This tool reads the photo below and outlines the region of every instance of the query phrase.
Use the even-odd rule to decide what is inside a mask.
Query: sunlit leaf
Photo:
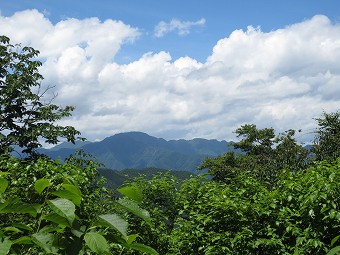
[[[40,179],[35,182],[34,187],[37,192],[37,193],[41,194],[45,189],[51,185],[51,181],[47,179]]]
[[[115,203],[118,203],[121,207],[139,217],[146,221],[146,222],[150,224],[151,222],[150,216],[148,212],[148,211],[145,210],[139,207],[139,206],[135,201],[126,199],[120,199]]]
[[[62,198],[57,198],[59,199],[49,200],[48,203],[49,205],[52,210],[57,214],[62,217],[63,217],[68,220],[68,221],[71,225],[75,218],[75,205],[69,200]]]
[[[107,214],[105,215],[100,215],[99,218],[99,222],[100,224],[108,226],[115,229],[119,232],[125,237],[127,236],[127,232],[128,224],[125,220],[118,215],[114,214]]]
[[[53,194],[61,198],[64,198],[69,200],[73,202],[75,205],[80,206],[81,201],[82,197],[81,190],[80,192],[79,188],[71,184],[64,184],[61,186],[65,189],[59,191],[53,192]]]
[[[126,237],[126,242],[129,246],[130,245],[135,241],[138,236],[138,234],[133,234]]]
[[[159,253],[155,250],[149,246],[143,244],[137,243],[133,243],[133,244],[126,246],[128,247],[135,250],[145,253],[153,255],[159,255]]]
[[[131,184],[133,185],[126,186],[118,189],[117,191],[124,195],[130,199],[131,199],[139,203],[141,203],[143,198],[142,192],[136,184]]]
[[[88,232],[90,233],[86,233],[84,237],[85,242],[90,249],[95,253],[101,255],[99,254],[104,254],[109,250],[109,246],[105,237],[98,233],[94,232]]]

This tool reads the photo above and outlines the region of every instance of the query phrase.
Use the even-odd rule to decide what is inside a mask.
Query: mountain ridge
[[[181,170],[194,172],[206,157],[214,157],[223,154],[228,151],[233,150],[233,146],[228,146],[231,142],[223,141],[219,141],[215,139],[210,140],[201,138],[197,138],[189,140],[182,139],[176,140],[166,140],[162,138],[157,138],[142,132],[133,131],[131,132],[119,133],[105,138],[101,141],[95,142],[89,142],[82,144],[78,144],[72,148],[71,144],[61,144],[55,147],[48,149],[43,149],[40,151],[53,159],[61,158],[62,160],[79,149],[83,149],[85,153],[91,154],[108,168],[118,170],[129,168],[141,169],[151,167],[173,170]]]

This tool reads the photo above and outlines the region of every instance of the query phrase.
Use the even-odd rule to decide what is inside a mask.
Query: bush
[[[159,254],[152,248],[136,242],[137,234],[128,234],[128,222],[114,211],[127,211],[149,223],[150,219],[148,212],[140,208],[130,190],[135,190],[135,187],[126,187],[123,193],[125,197],[112,201],[108,193],[97,181],[96,170],[93,164],[88,164],[83,168],[67,163],[62,164],[58,162],[40,158],[36,161],[21,161],[8,156],[0,156],[0,212],[1,216],[0,227],[0,254],[111,254],[110,251],[117,251],[121,252],[126,249],[132,249],[150,254]]]

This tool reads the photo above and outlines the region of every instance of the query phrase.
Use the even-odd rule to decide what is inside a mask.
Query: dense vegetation
[[[10,44],[8,37],[0,37],[0,250],[0,254],[166,254],[170,255],[191,254],[337,254],[340,250],[340,112],[326,113],[316,120],[318,127],[315,131],[314,144],[310,152],[294,139],[296,131],[292,130],[277,135],[272,128],[258,129],[253,123],[242,126],[235,131],[240,140],[232,145],[242,153],[229,152],[215,158],[207,158],[200,168],[206,170],[206,174],[182,181],[168,173],[162,173],[153,177],[140,176],[124,184],[117,193],[104,187],[104,180],[99,178],[98,165],[84,153],[71,156],[63,163],[51,160],[36,153],[42,139],[48,143],[57,143],[61,137],[73,142],[80,133],[72,127],[56,126],[55,121],[69,115],[72,107],[62,108],[50,103],[44,104],[43,95],[33,89],[40,86],[39,61],[31,60],[39,53],[33,49]],[[25,159],[14,159],[9,153],[14,145],[19,145],[29,156]]]
[[[143,240],[163,254],[327,254],[337,254],[340,250],[339,242],[340,234],[340,144],[339,140],[340,130],[340,112],[330,114],[324,113],[322,117],[316,119],[318,126],[315,133],[315,143],[311,151],[298,144],[294,138],[295,131],[291,130],[277,136],[272,128],[257,129],[255,125],[245,125],[235,131],[242,140],[234,144],[235,147],[241,149],[243,153],[237,154],[230,152],[215,158],[209,158],[202,164],[201,169],[208,169],[208,173],[212,178],[208,179],[201,176],[179,183],[178,179],[170,176],[157,176],[150,180],[138,178],[134,181],[145,195],[142,206],[150,212],[154,227],[143,225],[139,220],[135,220],[131,227],[136,231],[143,233]]]

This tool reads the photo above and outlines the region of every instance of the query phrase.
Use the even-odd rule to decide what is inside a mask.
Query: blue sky
[[[55,84],[58,95],[56,103],[76,105],[77,109],[73,117],[64,122],[75,126],[90,140],[97,140],[119,132],[132,131],[143,131],[155,136],[172,139],[200,137],[222,139],[234,139],[232,131],[244,123],[253,123],[261,127],[271,126],[280,131],[293,128],[306,130],[301,140],[308,141],[310,131],[315,127],[312,118],[317,117],[324,111],[337,111],[340,107],[340,65],[338,60],[340,55],[340,4],[339,0],[268,1],[262,0],[226,1],[218,0],[202,1],[108,0],[86,1],[42,0],[0,0],[0,34],[6,34],[15,42],[32,46],[40,50],[44,62],[41,71],[45,78],[43,84]]]
[[[162,50],[169,51],[174,58],[187,55],[203,62],[211,53],[211,49],[219,39],[228,36],[234,29],[246,29],[248,25],[260,26],[262,31],[270,31],[308,19],[318,14],[324,14],[331,20],[335,22],[340,21],[340,2],[336,0],[289,0],[285,1],[257,0],[228,1],[224,0],[203,0],[199,1],[185,0],[160,1],[152,0],[99,0],[95,1],[63,0],[0,0],[2,15],[7,16],[11,15],[15,12],[27,9],[36,9],[47,14],[46,16],[54,23],[66,18],[73,18],[82,19],[92,17],[97,17],[103,21],[107,19],[117,19],[134,27],[138,27],[143,33],[137,44],[125,46],[117,57],[117,61],[124,62],[137,58],[146,52],[151,51],[157,52]],[[169,22],[173,19],[184,21],[196,21],[202,18],[206,20],[205,26],[193,28],[189,35],[179,36],[174,32],[160,38],[153,37],[154,27],[161,21]]]

